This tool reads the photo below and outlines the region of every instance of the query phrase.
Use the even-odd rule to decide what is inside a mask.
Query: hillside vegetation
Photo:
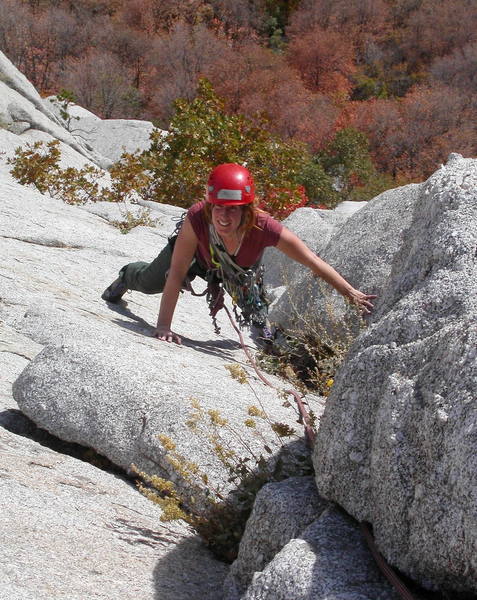
[[[168,129],[178,97],[190,102],[196,97],[199,77],[207,77],[218,95],[225,99],[227,112],[247,116],[286,142],[305,143],[313,157],[332,175],[344,175],[342,183],[347,194],[368,184],[368,196],[382,188],[428,176],[451,151],[469,155],[477,154],[477,77],[477,6],[474,0],[334,0],[190,0],[179,3],[172,0],[3,0],[0,6],[0,48],[44,95],[70,89],[79,104],[105,118],[142,118]],[[369,163],[370,157],[387,184],[380,182]],[[360,132],[361,137],[349,136],[350,131]]]

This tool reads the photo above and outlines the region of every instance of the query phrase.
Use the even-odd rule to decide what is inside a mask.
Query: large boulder
[[[186,498],[199,495],[202,488],[206,494],[219,490],[223,496],[236,486],[228,482],[231,475],[219,458],[215,443],[209,437],[217,434],[221,446],[249,459],[251,469],[256,468],[253,457],[268,456],[265,446],[288,462],[288,474],[295,468],[295,455],[305,455],[306,451],[301,443],[284,448],[266,420],[256,419],[256,427],[248,428],[243,424],[249,419],[248,408],[257,404],[255,393],[270,419],[296,428],[294,409],[283,407],[283,397],[261,383],[252,373],[248,374],[250,386],[233,379],[225,366],[233,364],[230,344],[217,345],[212,356],[209,349],[199,343],[173,348],[150,337],[142,339],[125,331],[114,332],[113,328],[78,319],[48,313],[43,309],[39,323],[39,313],[28,312],[20,329],[24,332],[43,329],[45,321],[51,326],[55,323],[71,335],[71,340],[59,345],[49,345],[33,359],[14,383],[13,395],[21,410],[38,425],[63,440],[78,443],[92,448],[126,470],[134,463],[142,471],[164,477],[175,482]],[[196,464],[207,477],[205,484],[199,476],[186,476],[157,437],[163,434],[176,444],[177,452],[187,460]],[[205,412],[206,422],[192,431],[188,425],[193,412],[192,402],[198,402]],[[209,425],[208,411],[218,411],[228,424],[224,427]]]
[[[381,295],[390,271],[393,257],[403,243],[402,232],[410,223],[414,206],[422,185],[413,184],[387,191],[379,195],[342,222],[341,226],[330,231],[330,239],[324,248],[311,247],[326,261],[332,266],[355,287],[367,293]],[[270,313],[270,320],[289,330],[300,330],[312,323],[321,323],[324,328],[334,328],[334,321],[351,314],[341,296],[334,290],[325,284],[319,284],[308,271],[302,271],[293,279],[292,283],[274,304]],[[318,238],[322,237],[319,229]]]
[[[283,225],[303,240],[315,253],[320,254],[327,245],[338,227],[352,214],[363,207],[364,203],[343,202],[334,210],[315,209],[310,207],[299,208],[283,221]],[[293,287],[295,281],[299,280],[307,268],[296,263],[275,248],[269,248],[264,251],[263,262],[265,267],[264,280],[265,285],[271,289],[283,286]]]
[[[4,129],[18,136],[23,136],[23,142],[35,141],[31,136],[32,132],[40,132],[46,135],[48,139],[56,139],[71,147],[76,152],[83,156],[86,161],[91,161],[102,168],[106,168],[111,164],[110,160],[95,152],[82,141],[74,136],[64,128],[53,112],[46,107],[37,91],[26,78],[11,62],[4,54],[0,51],[0,129]]]
[[[298,600],[308,598],[345,600],[397,600],[397,595],[379,572],[356,522],[335,508],[319,496],[312,477],[293,477],[284,481],[265,485],[258,495],[241,541],[238,557],[231,567],[224,585],[224,600],[287,600],[291,598]]]
[[[412,577],[429,586],[477,593],[477,418],[475,408],[477,380],[477,161],[452,154],[449,162],[418,188],[413,210],[378,302],[372,324],[357,340],[337,378],[320,427],[314,457],[317,485],[321,495],[338,503],[357,519],[372,523],[378,547],[390,562]]]
[[[256,573],[242,600],[307,600],[311,598],[315,600],[398,600],[398,595],[379,571],[365,543],[358,526],[354,521],[333,507],[327,509],[310,525],[295,538],[289,541],[261,573]]]
[[[96,120],[88,121],[86,119],[78,121],[78,131],[93,149],[98,153],[108,158],[113,161],[117,161],[124,152],[131,153],[148,149],[150,146],[150,135],[154,128],[151,122],[138,120],[113,119],[105,120]]]
[[[76,104],[69,104],[67,108],[69,119],[68,127],[75,137],[82,139],[98,153],[112,161],[117,161],[124,152],[131,153],[148,149],[150,145],[150,135],[154,129],[153,124],[148,121],[129,119],[102,119]],[[61,103],[54,95],[43,100],[44,105],[53,112],[60,122],[64,122]]]
[[[319,497],[313,477],[292,477],[280,482],[266,484],[257,495],[252,512],[248,520],[244,534],[241,540],[237,558],[232,565],[224,586],[225,596],[224,600],[238,600],[246,590],[256,572],[261,572],[282,548],[291,540],[297,537],[328,507],[328,503]]]

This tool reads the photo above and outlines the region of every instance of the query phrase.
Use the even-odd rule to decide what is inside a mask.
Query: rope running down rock
[[[382,573],[397,592],[403,600],[417,600],[388,564],[378,550],[375,544],[369,525],[361,521],[360,526],[361,530],[375,561]],[[305,435],[308,447],[313,448],[315,439],[315,433],[311,425],[310,417],[305,407],[302,397],[296,390],[284,390],[284,392],[293,396],[298,408],[300,417],[300,421],[304,426]],[[278,391],[278,388],[274,385],[262,374],[257,365],[254,358],[245,343],[241,332],[234,320],[227,306],[223,306],[234,329],[238,335],[242,349],[246,355],[252,367],[260,380],[268,386]]]
[[[311,448],[313,448],[315,437],[315,433],[311,425],[311,419],[306,409],[301,395],[295,390],[291,389],[289,390],[284,390],[284,393],[292,395],[296,403],[299,412],[300,418],[299,422],[304,425],[305,435],[307,441],[307,445]],[[241,346],[255,372],[262,382],[268,386],[278,391],[281,391],[274,385],[262,374],[257,365],[254,358],[245,344],[241,331],[237,326],[228,308],[224,305],[223,307],[225,310],[233,327],[239,336]]]

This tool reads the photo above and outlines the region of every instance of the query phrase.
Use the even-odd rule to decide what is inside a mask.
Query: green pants
[[[135,290],[147,294],[153,294],[162,293],[170,267],[172,255],[172,246],[168,243],[161,251],[157,257],[151,262],[140,262],[130,263],[122,267],[119,274],[129,290]],[[200,267],[194,258],[188,272],[187,277],[191,280],[198,276],[205,278],[206,271]]]

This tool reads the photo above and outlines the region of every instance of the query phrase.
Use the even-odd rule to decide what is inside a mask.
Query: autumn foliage
[[[57,93],[61,89],[71,90],[80,104],[104,118],[145,118],[166,129],[174,118],[178,98],[191,102],[196,97],[198,80],[205,76],[223,99],[226,114],[240,115],[266,127],[271,134],[285,141],[303,143],[314,156],[316,166],[341,130],[352,128],[366,135],[374,169],[399,181],[421,179],[431,173],[452,152],[477,155],[477,116],[475,64],[477,53],[477,6],[474,0],[295,0],[101,0],[2,0],[0,7],[0,47],[43,94]],[[357,176],[349,192],[367,185]]]
[[[350,94],[352,86],[352,75],[355,71],[355,50],[353,42],[345,34],[316,26],[312,30],[292,38],[286,53],[288,63],[296,69],[307,89],[313,92],[320,92],[331,97]]]

